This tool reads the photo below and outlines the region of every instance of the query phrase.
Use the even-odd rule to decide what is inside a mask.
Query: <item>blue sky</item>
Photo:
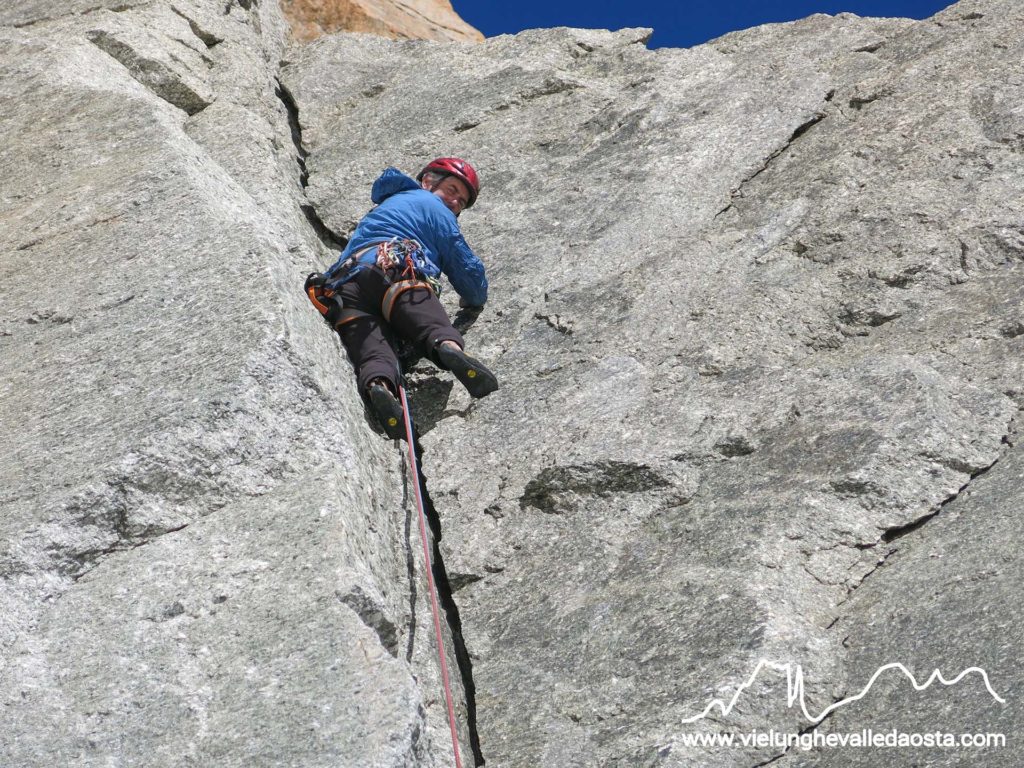
[[[952,4],[952,0],[676,0],[477,0],[452,0],[453,6],[460,16],[487,36],[517,32],[527,28],[562,26],[616,29],[626,27],[652,27],[655,31],[649,47],[690,47],[731,31],[770,22],[792,21],[816,13],[834,14],[846,11],[862,16],[898,16],[918,19],[925,18]]]

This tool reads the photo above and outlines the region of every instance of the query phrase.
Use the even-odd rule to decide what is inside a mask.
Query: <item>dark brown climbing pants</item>
[[[375,266],[360,271],[354,278],[340,287],[339,293],[346,309],[351,308],[365,313],[341,326],[338,330],[349,357],[356,369],[360,393],[365,393],[367,384],[373,379],[384,378],[392,385],[393,391],[397,393],[398,359],[388,339],[389,334],[396,334],[416,344],[420,352],[438,366],[444,368],[437,358],[435,350],[438,344],[447,340],[455,342],[460,348],[464,348],[464,339],[452,325],[447,313],[433,292],[425,287],[405,291],[396,298],[388,321],[384,320],[381,305],[384,295],[391,284],[383,271]]]

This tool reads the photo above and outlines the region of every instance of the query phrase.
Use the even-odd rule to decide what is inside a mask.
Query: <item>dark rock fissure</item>
[[[946,507],[961,497],[976,480],[991,471],[1014,445],[1011,437],[1015,431],[1017,416],[1014,416],[1006,426],[1006,432],[1001,441],[1004,448],[998,457],[989,465],[971,474],[967,482],[952,496],[941,503],[936,510],[918,519],[906,524],[889,528],[884,531],[877,544],[858,547],[862,549],[870,548],[879,544],[889,544],[920,529],[943,512]],[[889,558],[897,552],[898,548],[893,547],[880,558],[876,566],[866,573],[863,578],[848,590],[847,595],[837,606],[845,604],[856,590],[860,588],[867,580],[886,565]],[[843,617],[838,615],[827,628],[832,628]]]
[[[22,29],[34,26],[39,24],[43,24],[57,20],[57,17],[41,17],[41,18],[15,23],[10,26],[15,29]]]
[[[293,96],[283,84],[279,78],[274,78],[277,84],[275,94],[286,108],[292,141],[296,151],[296,158],[300,171],[300,185],[304,190],[308,185],[308,172],[305,161],[308,156],[308,151],[304,148],[299,115],[299,108]]]
[[[824,716],[819,722],[813,723],[798,731],[798,736],[801,737],[816,730],[820,725],[830,718],[835,710],[833,710]],[[788,756],[791,750],[792,746],[787,746],[783,752],[770,758],[763,762],[754,765],[752,768],[762,768],[767,765],[774,763]],[[834,704],[846,697],[840,697],[831,702]]]
[[[827,117],[827,113],[819,110],[809,119],[797,127],[786,142],[767,157],[759,168],[741,181],[739,185],[730,193],[730,203],[714,215],[716,219],[732,208],[736,199],[743,196],[742,189],[748,184],[768,169],[776,159],[786,153],[793,143],[805,134],[814,126]],[[834,89],[825,95],[825,102],[831,102],[835,94]]]
[[[788,151],[792,144],[807,132],[807,131],[826,117],[825,112],[817,112],[814,116],[797,127],[783,146],[773,152],[764,162],[762,166],[751,175],[744,179],[740,186],[733,195],[736,196],[742,196],[741,190],[744,185],[752,181],[768,169],[774,161]]]
[[[173,4],[170,9],[188,23],[193,34],[208,48],[213,48],[224,40],[212,33],[205,30],[193,19]]]
[[[389,620],[385,612],[378,603],[371,598],[359,587],[355,586],[347,592],[338,591],[336,594],[340,602],[344,604],[357,613],[363,623],[376,633],[381,644],[393,657],[397,657],[398,653],[399,634],[397,626]]]
[[[327,227],[320,218],[312,204],[305,204],[300,206],[300,209],[322,243],[331,251],[342,251],[347,244],[348,240]]]
[[[410,614],[406,652],[406,663],[411,663],[413,658],[417,621],[416,603],[417,599],[417,582],[415,568],[415,558],[411,537],[413,514],[413,505],[411,500],[408,469],[405,465],[405,459],[403,454],[403,506],[406,510],[406,514],[404,530],[404,539],[406,554],[407,571],[409,586],[409,594]]]
[[[129,537],[124,522],[125,532],[122,534],[122,526],[118,525],[119,540],[109,547],[103,549],[82,551],[73,555],[72,560],[81,564],[82,570],[71,574],[72,581],[76,582],[100,565],[108,556],[137,549],[147,545],[166,535],[178,532],[187,528],[190,524],[186,523],[179,526],[154,532],[145,538],[131,543],[126,543]]]
[[[106,11],[116,13],[123,13],[143,6],[141,4],[125,3],[115,6],[108,7],[106,6],[97,6],[86,9],[77,14],[80,16],[84,16]]]
[[[548,326],[562,334],[569,336],[573,335],[573,331],[570,325],[563,323],[561,318],[557,315],[548,316],[538,312],[534,314],[535,319],[541,320],[545,321]]]
[[[259,6],[258,0],[227,0],[227,1],[224,11],[224,15],[229,15],[232,11],[233,7],[236,5],[246,11],[251,11],[253,6]]]
[[[780,760],[788,755],[788,750],[787,750],[763,762],[755,764],[752,768],[763,768],[763,766],[767,766]]]
[[[890,543],[919,529],[939,514],[946,501],[938,509],[910,523],[900,526],[893,527],[886,530],[883,534],[880,541],[883,543]],[[950,500],[951,501],[958,497],[959,493]]]
[[[454,589],[446,570],[440,549],[441,529],[439,516],[430,497],[422,467],[422,449],[416,444],[416,472],[432,537],[432,569],[439,600],[449,627],[457,663],[465,694],[470,745],[473,752],[475,766],[482,766],[486,763],[479,744],[472,663],[462,633],[461,617],[453,596]],[[275,78],[277,86],[274,92],[286,109],[292,141],[296,151],[296,160],[300,170],[299,184],[304,189],[308,186],[307,151],[304,147],[298,105],[293,96],[279,78]],[[412,516],[408,480],[403,479],[403,500],[408,511],[405,524],[407,563],[410,580],[410,617],[409,638],[406,649],[406,660],[411,661],[414,649],[414,639],[417,621],[415,607],[417,597],[414,562],[411,543]],[[322,220],[311,203],[299,206],[322,243],[331,250],[342,250],[348,242],[347,238],[331,230]]]
[[[279,78],[275,78],[277,85],[275,93],[286,109],[293,144],[296,151],[296,160],[300,170],[299,183],[304,191],[308,185],[308,170],[306,164],[308,153],[303,144],[298,105],[292,95]],[[319,239],[329,250],[340,251],[347,245],[348,239],[327,227],[311,203],[299,205],[302,212]]]
[[[421,491],[432,540],[432,569],[439,600],[449,627],[454,651],[464,690],[470,743],[476,767],[483,766],[486,762],[481,750],[477,721],[474,678],[471,659],[464,638],[459,610],[453,596],[455,590],[446,569],[440,547],[442,535],[440,517],[429,494],[426,478],[422,470],[422,447],[416,442],[416,473]]]
[[[992,468],[996,466],[1006,453],[1005,449],[991,464],[970,475],[968,481],[958,490],[956,494],[941,503],[935,511],[907,524],[890,528],[885,531],[881,538],[881,542],[890,543],[919,529],[941,513],[945,508],[963,495],[974,481],[988,473]],[[1010,446],[1005,435],[1002,440],[1003,445]],[[1014,421],[1012,419],[1007,429],[1012,429]]]
[[[105,30],[97,29],[88,31],[85,36],[92,44],[118,62],[130,76],[157,97],[192,116],[200,113],[212,103],[207,97],[199,93],[163,65],[147,58],[131,46]]]
[[[886,44],[883,40],[878,42],[872,43],[855,49],[854,52],[875,53],[879,50]]]

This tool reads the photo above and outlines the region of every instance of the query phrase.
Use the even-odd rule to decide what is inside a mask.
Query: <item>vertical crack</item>
[[[463,637],[461,619],[440,548],[441,532],[440,518],[430,496],[422,469],[422,450],[417,441],[415,446],[416,460],[416,478],[420,485],[432,541],[432,570],[440,604],[444,612],[452,641],[453,649],[465,696],[469,742],[473,753],[475,766],[482,766],[486,763],[481,750],[477,724],[475,689],[471,659]],[[299,185],[304,190],[308,187],[309,173],[306,163],[309,153],[304,146],[297,102],[279,77],[275,93],[286,110],[299,173]],[[408,511],[405,523],[407,569],[410,577],[410,618],[409,637],[405,653],[407,661],[412,661],[417,623],[416,607],[415,562],[410,543],[412,516],[408,475],[403,473],[403,500]],[[302,212],[322,243],[331,250],[344,249],[348,239],[332,230],[321,219],[312,203],[300,204]]]
[[[406,659],[407,663],[412,663],[417,627],[417,614],[416,610],[417,592],[417,582],[415,570],[415,557],[413,551],[411,534],[414,505],[411,501],[410,494],[409,475],[408,471],[403,471],[403,506],[406,510],[406,514],[404,534],[408,580],[409,584],[410,617],[408,631],[408,640],[406,650]],[[405,464],[405,455],[403,451],[403,467]]]
[[[446,569],[440,547],[442,535],[440,517],[430,496],[425,475],[422,470],[422,449],[417,438],[415,442],[416,466],[416,475],[419,482],[432,541],[432,567],[439,600],[444,612],[452,640],[453,648],[464,689],[469,739],[476,767],[483,766],[485,762],[481,749],[478,729],[474,679],[471,659],[463,636],[461,619],[458,607],[453,595],[454,590]]]
[[[296,153],[296,159],[299,169],[299,184],[303,190],[307,189],[309,176],[306,160],[309,155],[303,143],[298,106],[293,96],[278,76],[275,80],[277,84],[275,93],[286,109],[292,140]],[[330,251],[341,251],[347,245],[348,239],[329,228],[320,217],[312,203],[308,202],[299,206],[302,212],[320,240]]]

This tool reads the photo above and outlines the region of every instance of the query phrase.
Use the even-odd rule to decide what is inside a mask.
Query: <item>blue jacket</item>
[[[372,250],[360,257],[359,264],[340,279],[330,282],[330,278],[350,255],[368,246],[395,238],[415,240],[422,246],[422,261],[416,266],[432,278],[444,273],[453,287],[468,304],[481,307],[486,302],[488,286],[483,264],[468,246],[460,230],[455,216],[436,195],[422,188],[418,182],[393,167],[388,167],[374,183],[371,192],[371,201],[378,205],[362,218],[339,258],[326,274],[332,287],[348,281],[360,271],[375,262],[376,252]]]

